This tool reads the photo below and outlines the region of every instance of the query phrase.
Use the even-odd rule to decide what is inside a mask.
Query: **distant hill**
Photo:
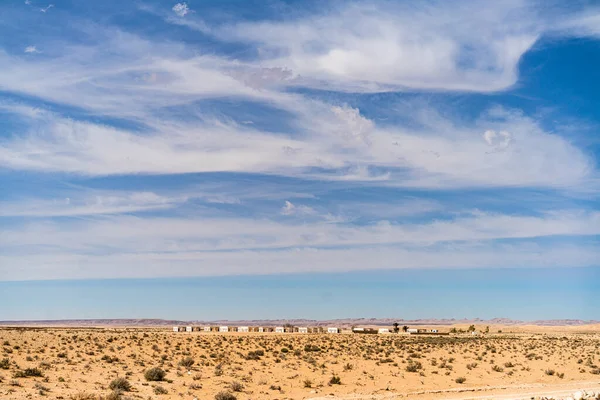
[[[525,321],[497,318],[486,320],[477,318],[473,319],[418,319],[410,320],[387,318],[360,318],[358,319],[343,319],[321,320],[299,319],[251,320],[214,320],[210,321],[196,320],[136,319],[80,319],[58,320],[28,320],[0,321],[0,326],[80,326],[84,327],[103,326],[138,327],[154,327],[181,325],[246,325],[253,326],[257,325],[272,326],[288,324],[297,325],[320,326],[333,325],[343,327],[358,325],[390,326],[396,322],[402,325],[445,325],[468,324],[511,325],[515,326],[522,325],[553,326],[579,326],[600,323],[600,321],[592,320],[566,319]]]

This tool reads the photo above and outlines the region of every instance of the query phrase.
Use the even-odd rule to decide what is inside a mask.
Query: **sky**
[[[592,284],[600,275],[600,3],[596,1],[372,1],[165,1],[3,0],[0,9],[0,319],[105,318],[326,318],[347,317],[600,319],[598,290]]]

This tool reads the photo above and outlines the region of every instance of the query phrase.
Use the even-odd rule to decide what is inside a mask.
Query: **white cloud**
[[[284,205],[281,209],[281,214],[286,216],[303,215],[313,215],[317,212],[313,208],[303,205],[296,205],[286,200]]]
[[[503,268],[507,266],[548,267],[579,267],[596,265],[600,252],[597,246],[576,246],[570,245],[546,246],[524,245],[483,246],[477,247],[455,245],[441,249],[401,249],[381,248],[317,250],[308,248],[295,249],[276,252],[268,251],[246,251],[226,253],[211,252],[203,253],[184,253],[154,252],[142,254],[115,254],[104,256],[63,253],[45,253],[15,257],[0,254],[0,274],[6,280],[53,279],[60,277],[72,279],[113,278],[216,276],[245,274],[326,272],[343,272],[370,269],[376,270],[414,268]],[[267,270],[266,266],[276,266]]]
[[[486,130],[483,135],[484,139],[488,145],[498,149],[504,149],[509,146],[512,139],[510,132],[503,131],[497,132],[493,130]]]
[[[535,217],[482,213],[445,220],[437,220],[419,223],[394,224],[384,220],[365,226],[357,226],[349,224],[334,224],[320,221],[287,223],[264,219],[208,217],[170,218],[119,216],[94,220],[79,220],[68,222],[43,221],[20,227],[5,229],[1,244],[7,253],[30,246],[54,246],[78,252],[96,247],[109,246],[122,251],[142,253],[160,248],[166,251],[235,251],[253,249],[273,249],[307,247],[355,246],[393,244],[427,245],[451,241],[475,242],[484,240],[537,238],[561,235],[596,235],[600,233],[600,213],[561,211]]]
[[[174,13],[180,17],[185,17],[190,11],[190,10],[188,6],[185,2],[183,3],[177,3],[172,9]]]
[[[53,4],[49,4],[48,6],[41,8],[40,9],[41,12],[45,13],[50,10],[50,9],[54,7],[54,5]]]
[[[151,192],[127,192],[87,191],[79,191],[74,194],[75,198],[67,197],[42,200],[38,199],[26,199],[0,202],[0,217],[16,216],[23,217],[58,217],[112,214],[117,214],[164,209],[170,208],[187,201],[186,197],[173,198],[161,196]]]
[[[246,273],[368,270],[386,268],[428,268],[528,266],[576,266],[591,265],[597,260],[598,248],[594,243],[579,239],[577,244],[558,244],[530,241],[536,238],[560,235],[599,235],[600,213],[562,211],[538,217],[514,216],[482,213],[452,220],[399,225],[382,222],[364,227],[323,223],[283,224],[265,220],[247,219],[141,218],[120,216],[81,220],[60,224],[48,221],[4,228],[0,240],[2,252],[1,275],[6,279],[34,279],[83,277],[224,275]],[[498,243],[494,239],[512,239]]]
[[[153,128],[153,132],[144,134],[97,124],[66,119],[46,113],[45,118],[37,120],[29,134],[6,138],[0,142],[0,165],[17,169],[76,173],[84,175],[105,175],[143,173],[170,174],[193,172],[252,172],[330,180],[376,182],[397,186],[419,187],[518,186],[547,187],[577,189],[588,185],[597,174],[592,159],[582,151],[558,135],[544,132],[535,121],[520,114],[498,109],[483,114],[478,122],[466,125],[457,125],[451,120],[438,116],[428,120],[429,127],[409,129],[388,127],[380,129],[354,109],[343,107],[326,107],[321,103],[287,99],[283,105],[298,113],[297,123],[300,133],[294,137],[256,130],[253,125],[228,123],[211,120],[193,119],[188,122],[146,117],[145,123]],[[483,129],[492,126],[496,129]]]
[[[24,50],[25,53],[39,53],[38,48],[37,50],[36,46],[27,46]]]
[[[287,68],[293,71],[296,77],[292,84],[331,88],[336,90],[375,92],[407,88],[480,91],[500,91],[515,83],[517,76],[517,64],[520,58],[536,41],[543,29],[533,8],[525,1],[513,0],[491,5],[465,1],[449,3],[441,2],[416,6],[378,2],[355,4],[342,3],[342,7],[327,8],[327,12],[300,19],[281,22],[264,21],[240,23],[212,30],[219,38],[256,43],[261,51],[262,66]]]
[[[185,2],[163,10],[168,20],[249,47],[243,60],[206,51],[201,45],[138,36],[92,24],[82,29],[83,42],[60,37],[34,43],[44,49],[44,58],[0,50],[0,89],[53,104],[47,109],[78,109],[70,116],[18,103],[0,103],[0,111],[19,117],[14,131],[0,137],[0,168],[49,174],[92,176],[226,172],[262,175],[260,183],[251,188],[248,182],[201,184],[182,193],[78,190],[55,193],[48,199],[22,199],[0,202],[0,217],[24,217],[25,223],[3,227],[0,236],[0,273],[1,279],[189,275],[315,271],[341,271],[372,268],[587,265],[598,259],[598,249],[588,243],[556,246],[530,243],[541,237],[599,235],[600,216],[593,212],[556,212],[533,217],[483,213],[455,216],[447,205],[434,201],[350,201],[342,199],[328,210],[318,198],[317,188],[397,187],[443,189],[507,187],[564,189],[586,194],[600,187],[597,166],[590,155],[561,135],[560,128],[550,134],[536,119],[499,107],[484,112],[475,120],[465,120],[462,110],[441,112],[410,99],[388,115],[401,123],[379,124],[356,106],[344,104],[344,94],[323,94],[318,101],[302,90],[286,90],[286,86],[305,86],[327,90],[370,92],[394,90],[447,90],[491,92],[505,89],[516,83],[518,61],[542,34],[597,36],[595,12],[571,16],[553,28],[525,1],[511,0],[491,5],[464,1],[410,5],[373,2],[342,3],[319,14],[296,19],[235,23],[225,26],[209,26],[196,19]],[[241,123],[218,112],[209,114],[201,102],[214,99],[265,106],[285,113],[285,123],[262,131],[259,115]],[[251,202],[262,202],[261,218],[239,218],[232,208],[252,207]],[[444,215],[438,220],[398,224],[387,221],[435,212]],[[189,198],[213,205],[209,213],[194,204],[194,213],[178,218]],[[163,209],[171,218],[121,215]],[[355,215],[378,223],[361,226],[349,224]],[[498,239],[517,244],[499,244]]]

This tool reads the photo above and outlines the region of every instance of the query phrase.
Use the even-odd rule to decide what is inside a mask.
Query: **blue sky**
[[[486,4],[480,2],[332,1],[154,1],[116,2],[8,0],[0,3],[0,278],[1,319],[91,317],[170,317],[167,307],[155,310],[137,300],[160,287],[163,295],[224,290],[229,300],[215,309],[179,308],[172,317],[279,317],[394,316],[429,317],[600,318],[590,305],[600,300],[588,281],[600,271],[600,186],[598,157],[600,153],[600,4],[593,2],[542,2],[515,0]],[[444,304],[426,302],[410,309],[393,303],[381,308],[381,298],[396,297],[406,303],[408,293],[444,295]],[[307,303],[289,298],[273,306],[270,300],[289,285],[313,299]],[[385,285],[415,281],[401,295]],[[477,305],[458,295],[456,288],[479,295]],[[324,294],[344,301],[318,309]],[[14,294],[33,293],[27,304],[12,301]],[[131,305],[126,307],[98,300],[109,296]],[[521,306],[532,295],[538,296],[540,306]],[[258,292],[255,302],[246,302],[242,291]],[[544,289],[555,289],[561,296],[548,296]]]

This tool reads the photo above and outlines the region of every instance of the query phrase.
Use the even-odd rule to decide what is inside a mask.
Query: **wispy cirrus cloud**
[[[282,67],[289,68],[297,78],[289,83],[303,86],[326,87],[334,90],[368,92],[413,89],[462,90],[484,92],[502,90],[514,84],[517,77],[517,64],[521,56],[532,46],[545,29],[533,4],[525,1],[516,0],[484,6],[475,2],[462,1],[449,4],[441,2],[425,4],[418,6],[377,1],[339,5],[327,8],[323,12],[293,20],[246,22],[207,29],[205,24],[198,24],[197,29],[226,40],[254,43],[258,46],[261,65],[273,68]]]
[[[186,201],[187,197],[177,198],[161,196],[151,192],[136,192],[126,193],[99,191],[92,193],[82,193],[76,190],[70,197],[66,197],[46,199],[25,199],[0,202],[0,217],[64,217],[98,215],[119,214],[171,208]]]
[[[111,276],[115,263],[127,273],[140,277],[139,263],[149,269],[140,276],[151,276],[163,268],[167,260],[172,264],[169,273],[182,276],[240,273],[261,273],[260,263],[269,261],[271,273],[350,270],[364,269],[367,259],[369,269],[424,267],[471,267],[517,265],[557,265],[584,266],[593,264],[593,256],[598,254],[592,240],[588,245],[557,244],[538,242],[525,243],[524,239],[548,238],[558,235],[597,235],[600,222],[599,214],[564,211],[537,217],[483,214],[446,221],[396,225],[383,222],[361,228],[327,223],[284,224],[261,220],[225,219],[220,218],[199,220],[163,218],[112,217],[93,220],[81,220],[59,225],[48,221],[7,230],[2,240],[3,265],[22,265],[35,270],[37,275],[70,278],[85,276]],[[45,260],[21,254],[23,246],[45,255]],[[24,279],[11,269],[2,272],[13,279]],[[212,263],[218,259],[224,261],[219,274]],[[243,255],[246,261],[245,266],[233,261]],[[496,239],[510,240],[502,245]],[[290,261],[272,264],[275,260]]]
[[[80,15],[71,17],[68,35],[49,28],[49,36],[28,37],[0,48],[0,112],[8,117],[0,137],[0,167],[7,176],[25,174],[42,180],[53,177],[85,183],[66,193],[15,193],[0,203],[0,216],[12,221],[0,235],[0,279],[184,275],[345,270],[383,268],[531,265],[589,265],[598,254],[592,238],[598,234],[599,216],[582,198],[600,193],[598,169],[594,154],[556,126],[498,95],[516,85],[523,56],[544,36],[595,38],[596,9],[565,13],[561,21],[534,2],[515,0],[491,5],[467,1],[410,5],[379,2],[340,3],[284,17],[209,19],[196,3],[193,12],[186,3],[142,7],[179,26],[163,25],[160,37],[136,25],[112,26],[88,23]],[[475,201],[466,209],[443,197],[451,192],[470,196],[468,190],[515,190],[513,200]],[[382,92],[427,93],[448,98],[443,108],[408,96],[395,107]],[[470,95],[483,92],[501,105],[464,108],[448,99]],[[556,196],[556,203],[520,208],[527,190],[539,190]],[[43,20],[69,15],[62,6]],[[579,193],[578,203],[561,198],[566,193]],[[569,238],[557,245],[545,243],[557,237]],[[375,117],[383,110],[390,122]],[[87,181],[103,189],[85,188]]]

